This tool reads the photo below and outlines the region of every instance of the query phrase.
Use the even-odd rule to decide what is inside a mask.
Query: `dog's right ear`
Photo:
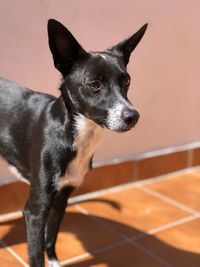
[[[64,77],[69,71],[75,61],[82,56],[86,54],[86,52],[76,40],[69,30],[63,25],[59,22],[51,18],[48,22],[48,30],[49,46],[52,53],[55,67],[61,72]]]
[[[127,39],[126,39],[113,47],[109,49],[108,50],[116,54],[121,56],[123,60],[125,65],[127,65],[129,61],[130,56],[133,51],[136,47],[142,38],[147,28],[148,24],[146,22],[146,24],[142,26],[139,30]]]

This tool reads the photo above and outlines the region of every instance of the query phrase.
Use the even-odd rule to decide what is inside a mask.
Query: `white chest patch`
[[[78,187],[82,182],[89,169],[89,165],[91,158],[94,153],[96,146],[102,135],[103,129],[93,121],[88,119],[82,115],[78,115],[76,119],[75,124],[76,130],[76,134],[73,146],[77,150],[77,154],[75,158],[71,161],[67,168],[64,176],[58,179],[58,188],[60,189],[68,185]]]
[[[16,177],[17,178],[22,181],[28,184],[30,184],[28,180],[24,178],[21,174],[17,169],[17,168],[11,165],[8,167],[8,168],[10,172],[14,174]]]

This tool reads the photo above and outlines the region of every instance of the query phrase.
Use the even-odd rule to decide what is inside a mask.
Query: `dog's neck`
[[[99,140],[102,135],[103,129],[102,127],[101,127],[93,121],[80,114],[77,114],[75,118],[75,141],[74,145],[76,146],[78,150],[81,150],[85,155],[86,150],[91,150],[90,152],[94,153],[94,151]]]
[[[75,130],[74,134],[74,138],[73,149],[77,151],[76,157],[70,162],[67,168],[64,176],[59,178],[58,183],[58,190],[66,186],[70,186],[77,187],[81,184],[85,176],[91,167],[91,161],[96,147],[101,137],[103,132],[103,128],[102,128],[93,121],[88,119],[84,116],[79,114],[80,115],[76,115],[74,128]]]
[[[61,97],[57,99],[56,108],[54,108],[54,113],[58,112],[61,120],[63,120],[64,114],[67,118],[67,125],[69,126],[65,129],[67,137],[72,139],[71,147],[73,151],[76,151],[76,155],[69,163],[67,167],[64,175],[57,180],[57,188],[60,189],[68,185],[76,187],[81,184],[85,176],[91,167],[91,161],[97,145],[101,138],[104,131],[104,129],[93,121],[87,118],[76,110],[68,110],[71,108],[70,103],[66,103],[61,95]],[[72,136],[71,137],[67,131],[71,132]]]

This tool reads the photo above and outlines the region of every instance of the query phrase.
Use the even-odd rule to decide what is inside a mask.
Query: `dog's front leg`
[[[69,198],[71,194],[74,190],[75,188],[71,186],[63,188],[60,192],[58,192],[56,197],[50,209],[47,222],[46,223],[46,250],[49,260],[49,266],[60,266],[56,255],[55,248],[56,241],[60,225],[65,212],[65,208],[67,207],[67,203]]]
[[[30,188],[30,194],[24,209],[23,212],[25,219],[28,244],[29,260],[31,267],[44,267],[44,239],[45,225],[51,203],[54,196],[53,190],[50,189],[49,186],[37,179],[35,179]]]

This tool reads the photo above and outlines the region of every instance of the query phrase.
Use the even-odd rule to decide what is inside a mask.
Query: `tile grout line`
[[[189,213],[194,214],[198,213],[198,211],[191,208],[177,201],[172,198],[165,195],[156,191],[145,186],[139,188],[138,189],[151,195],[172,205]]]
[[[125,240],[128,238],[122,234],[110,225],[109,224],[102,221],[101,218],[99,218],[93,215],[93,218],[91,218],[95,221],[96,221],[105,226],[109,229],[116,233],[118,235],[124,240]],[[75,208],[79,211],[85,215],[90,215],[90,212],[87,210],[83,208],[79,205],[75,205]]]
[[[156,197],[160,198],[165,201],[169,202],[177,207],[177,206],[182,209],[189,211],[192,215],[183,218],[167,224],[163,225],[159,227],[153,228],[149,230],[144,233],[132,238],[131,239],[125,236],[118,232],[117,233],[125,240],[117,242],[116,242],[107,246],[97,249],[92,252],[96,253],[100,253],[104,251],[110,250],[128,242],[132,243],[135,246],[142,250],[147,254],[161,263],[166,267],[172,267],[171,265],[159,257],[158,256],[136,242],[139,239],[147,235],[147,234],[152,235],[159,232],[166,230],[193,220],[200,218],[200,212],[199,212],[188,207],[170,198],[163,196],[165,195],[159,194],[157,196],[157,192],[153,190],[149,190],[147,187],[147,190],[152,191],[153,191],[153,196],[155,192],[156,193]],[[73,206],[75,207],[75,209],[85,215],[90,215],[90,212],[86,209],[77,204]],[[69,263],[76,260],[76,259],[77,258],[73,259],[74,258],[64,261]],[[115,230],[111,225],[105,224],[107,226],[113,230]],[[147,192],[150,193],[152,196],[152,192]],[[100,218],[98,221],[101,222]],[[146,186],[145,188],[144,192],[145,190],[146,192]]]
[[[136,161],[137,162],[132,162],[132,169],[133,167],[132,176],[132,182],[136,182],[138,177],[139,177],[139,173],[138,162]]]
[[[165,180],[169,180],[173,179],[182,175],[185,175],[190,174],[195,175],[200,172],[200,167],[198,166],[194,167],[192,167],[179,170],[172,172],[157,176],[154,177],[141,180],[135,182],[135,187],[139,187],[141,186],[153,184],[153,183],[158,182]]]
[[[89,215],[90,214],[88,210],[84,209],[84,208],[77,204],[74,205],[74,206],[76,210],[85,215]]]
[[[61,265],[65,265],[71,263],[78,261],[76,260],[87,258],[89,256],[93,255],[93,253],[96,254],[94,253],[98,254],[102,252],[111,250],[116,248],[122,245],[130,243],[130,242],[127,238],[123,240],[106,246],[104,247],[99,248],[95,249],[90,252],[87,252],[71,258],[65,260],[60,263]]]
[[[115,242],[106,246],[102,247],[98,249],[94,249],[93,251],[94,253],[98,253],[112,249],[117,247],[123,244],[126,244],[129,240],[126,236],[122,234],[114,228],[108,224],[103,222],[101,219],[102,218],[92,218],[96,221],[97,221],[103,225],[110,229],[122,238],[122,240],[120,241]],[[85,215],[90,215],[90,212],[84,208],[83,208],[79,205],[75,205],[75,209],[80,212],[84,214]]]
[[[177,226],[195,219],[200,218],[200,212],[197,213],[192,215],[176,221],[165,225],[163,226],[151,229],[145,233],[132,238],[129,238],[125,236],[121,235],[124,239],[124,240],[117,242],[114,243],[98,249],[94,249],[92,252],[97,254],[106,251],[113,249],[125,244],[130,243],[135,246],[142,250],[151,257],[155,259],[161,263],[166,267],[172,267],[169,263],[165,261],[156,254],[150,251],[146,248],[137,243],[137,240],[145,236],[147,236],[147,234],[152,235],[158,232],[169,229],[175,226]],[[75,262],[78,259],[83,259],[92,254],[90,253],[85,253],[75,257],[71,258],[61,262],[61,266],[66,264]],[[88,216],[89,212],[85,212],[85,208],[81,208],[85,215],[87,213]]]
[[[196,219],[200,218],[200,211],[199,213],[193,214],[189,216],[185,217],[175,221],[162,225],[158,227],[152,228],[153,229],[146,230],[144,234],[139,234],[131,237],[131,241],[132,240],[134,241],[149,235],[153,235],[160,232],[167,230],[176,226],[178,226],[184,224],[184,223],[192,221]]]
[[[82,254],[81,254],[77,256],[75,256],[71,258],[64,260],[60,262],[61,266],[66,266],[64,265],[70,264],[76,262],[78,261],[76,260],[79,260],[87,258],[89,256],[91,256],[91,254],[87,252]]]
[[[89,200],[94,198],[104,196],[102,195],[110,194],[122,191],[128,189],[136,188],[140,188],[142,186],[152,184],[152,183],[175,178],[181,175],[192,174],[192,175],[200,171],[199,167],[191,167],[193,168],[188,168],[183,170],[179,170],[175,172],[170,173],[159,176],[154,177],[142,180],[136,181],[131,181],[133,182],[123,184],[100,190],[93,192],[88,193],[70,198],[68,203],[70,204],[74,204],[80,202]]]
[[[101,248],[93,250],[92,252],[97,254],[114,249],[121,246],[121,245],[130,244],[134,246],[139,248],[141,250],[145,252],[146,254],[155,259],[161,263],[166,267],[173,267],[170,265],[155,254],[143,247],[138,244],[132,240],[128,239],[130,238],[125,238],[125,240],[117,242]],[[87,252],[82,254],[71,258],[63,261],[59,264],[61,264],[61,266],[65,266],[66,264],[70,264],[76,262],[80,259],[84,259],[93,254],[91,253]]]
[[[162,201],[164,196],[164,200],[166,203],[166,201],[171,204],[171,200],[173,203],[173,205],[180,207],[185,210],[185,209],[191,213],[193,213],[191,215],[166,224],[160,226],[152,229],[148,230],[143,234],[136,235],[135,237],[130,238],[125,236],[120,233],[119,234],[123,237],[124,241],[118,243],[112,244],[108,246],[103,247],[97,250],[97,253],[103,251],[109,250],[116,247],[120,245],[120,243],[126,243],[125,241],[129,241],[130,242],[136,246],[161,263],[166,267],[172,267],[169,263],[165,261],[161,258],[144,247],[137,243],[137,240],[143,237],[148,235],[152,235],[157,233],[174,227],[194,220],[198,218],[200,218],[200,212],[194,210],[178,202],[176,204],[176,201],[172,199],[167,197],[165,199],[165,196],[161,194],[162,198],[161,197]],[[78,209],[77,210],[86,215],[89,215],[90,213],[87,209],[83,208],[79,205],[78,204],[74,207]],[[153,191],[153,196],[156,192],[152,190],[149,190],[151,192],[147,192],[152,195],[152,191]],[[160,199],[160,193],[159,195],[158,193],[159,197],[158,197],[157,194],[155,195]],[[112,230],[113,228],[114,227],[108,225]],[[101,219],[97,220],[101,222]],[[146,186],[145,188],[144,192],[145,190],[146,192]]]
[[[133,181],[129,183],[124,184],[115,186],[110,188],[99,190],[95,192],[88,193],[78,196],[73,197],[69,199],[68,203],[71,205],[84,201],[85,201],[108,194],[116,193],[125,190],[135,188],[139,188],[143,186],[151,184],[155,182],[159,182],[159,181],[172,179],[180,175],[190,174],[195,175],[199,172],[199,167],[193,167],[187,169],[181,170],[171,173],[166,174],[159,176],[139,181]],[[10,212],[0,215],[0,220],[10,219],[14,218],[20,214],[22,212],[19,210],[14,212]]]
[[[180,219],[174,221],[149,230],[146,230],[145,233],[134,236],[131,238],[129,238],[123,235],[119,232],[117,230],[117,234],[121,235],[121,236],[124,240],[128,240],[126,239],[133,241],[133,242],[147,235],[152,235],[160,232],[174,227],[194,220],[198,218],[200,218],[200,212],[195,212],[190,215]],[[86,215],[89,215],[90,213],[87,209],[83,208],[79,205],[75,205],[75,208],[82,213]],[[113,227],[105,223],[105,225],[114,230]],[[106,250],[106,248],[103,248],[99,250]],[[96,220],[101,222],[101,219],[98,219]]]
[[[133,240],[129,240],[130,243],[134,246],[135,246],[146,253],[148,255],[156,260],[166,267],[174,267],[171,265],[167,262],[161,258],[156,254],[155,254],[143,246],[142,246],[134,241]]]
[[[158,256],[150,251],[146,248],[137,243],[137,240],[148,235],[152,235],[159,232],[166,230],[185,223],[200,218],[200,212],[196,212],[196,213],[167,224],[148,230],[143,234],[136,235],[135,237],[130,238],[125,236],[119,232],[117,230],[117,232],[124,240],[125,241],[120,241],[101,248],[93,251],[97,253],[98,253],[112,249],[117,247],[128,242],[132,243],[136,246],[161,263],[166,267],[172,267],[172,266],[168,264],[168,263]],[[86,215],[89,215],[90,213],[87,209],[83,208],[79,205],[75,205],[75,208],[82,213]],[[112,229],[112,230],[116,230],[113,227],[105,223],[105,225]],[[101,219],[97,219],[97,221],[101,222]]]
[[[0,215],[0,223],[6,221],[4,220],[15,219],[22,216],[22,212],[20,211],[14,211],[16,212],[12,212],[3,214]]]
[[[93,250],[93,252],[97,254],[105,251],[110,251],[108,250],[114,249],[120,246],[128,243],[127,241],[127,237],[126,239],[124,238],[125,239],[120,241],[107,245],[107,246],[96,249]]]
[[[133,236],[129,238],[134,241],[149,235],[153,235],[160,232],[167,230],[174,227],[174,226],[178,226],[184,224],[184,223],[192,221],[196,219],[200,218],[200,212],[191,215],[174,221],[160,226],[158,227],[152,228],[148,230],[145,231],[145,233],[141,233]]]
[[[180,203],[177,201],[153,190],[143,186],[143,188],[138,188],[141,190],[158,198],[172,205],[190,213],[191,213],[191,215],[174,221],[146,231],[146,233],[137,235],[131,239],[134,240],[138,239],[148,234],[152,235],[154,234],[171,228],[175,226],[177,226],[193,220],[200,218],[200,212],[197,211],[184,205],[185,204]],[[79,205],[75,205],[77,208],[77,210],[85,214],[85,215],[89,215],[90,214],[88,210],[83,208]],[[126,236],[120,235],[124,238],[126,238]]]
[[[139,239],[146,236],[155,234],[160,232],[174,227],[194,220],[198,218],[200,218],[200,212],[198,212],[194,214],[171,223],[152,229],[149,230],[145,233],[147,234],[141,234],[137,236],[130,239],[128,238],[130,241],[132,243],[137,247],[144,251],[151,256],[157,260],[161,263],[164,264],[165,267],[174,267],[158,256],[142,245],[141,245],[136,241]]]
[[[183,224],[194,220],[200,218],[200,213],[195,213],[197,214],[193,214],[189,216],[183,218],[167,224],[162,225],[159,227],[154,228],[147,231],[146,233],[151,235],[167,230],[176,226],[182,225]]]
[[[9,246],[4,242],[1,240],[0,239],[0,243],[12,256],[25,267],[29,267],[29,266],[16,252]]]
[[[108,159],[102,160],[98,160],[94,161],[94,166],[97,167],[106,166],[108,165],[122,163],[128,161],[134,161],[146,159],[155,157],[160,156],[162,156],[174,153],[181,152],[186,152],[190,150],[198,149],[200,146],[200,141],[197,141],[186,144],[178,145],[168,147],[164,147],[159,149],[151,150],[149,151],[136,153],[127,155],[121,158]]]
[[[155,191],[144,186],[146,188],[140,188],[142,185],[149,184],[153,183],[154,181],[144,181],[143,180],[144,184],[141,183],[139,186],[139,184],[130,186],[130,188],[139,187],[139,189],[144,191],[161,199],[164,201],[169,203],[192,214],[192,215],[176,221],[151,230],[147,231],[147,234],[153,234],[157,232],[165,230],[175,226],[192,220],[200,217],[200,212],[186,206],[186,205],[182,204],[175,200],[162,194]],[[28,267],[28,265],[16,254],[14,250],[13,250],[9,247],[7,247],[6,243],[0,240],[1,245],[6,248],[6,250],[10,252],[23,266]],[[0,219],[11,219],[14,215],[14,217],[22,215],[21,211],[18,211],[9,213],[1,215],[0,214]],[[74,205],[80,208],[76,210],[78,210],[85,215],[89,215],[90,213],[79,205]],[[89,255],[91,255],[89,253],[85,253],[77,257],[80,258],[78,257],[84,258]],[[75,261],[76,259],[75,260],[76,256],[67,260],[66,261],[70,263],[71,261]],[[115,192],[118,192],[127,189],[125,188],[120,189]],[[155,182],[160,180],[154,178],[152,179],[155,179]],[[136,239],[132,239],[133,243],[135,243],[134,240]],[[106,249],[106,247],[105,246],[102,250]],[[168,178],[174,178],[174,176],[170,177]],[[196,174],[196,172],[195,172],[191,174]],[[117,243],[116,243],[112,245],[117,245]],[[120,236],[124,237],[123,235]],[[146,250],[145,247],[144,250]]]
[[[190,150],[188,150],[187,153],[187,168],[191,168],[189,167],[193,166],[194,156],[194,150],[192,149]]]
[[[146,233],[150,235],[169,229],[175,226],[183,224],[183,223],[191,221],[195,219],[200,218],[200,212],[196,212],[196,213],[192,215],[176,221],[159,227],[148,230]],[[128,238],[122,235],[121,235],[125,240],[117,242],[101,248],[94,250],[94,253],[99,253],[103,251],[110,250],[110,249],[115,248],[121,245],[126,243],[126,240],[130,238]],[[76,257],[71,258],[61,262],[61,265],[63,265],[74,262],[78,259],[86,258],[87,257],[92,254],[88,253],[84,253]],[[23,266],[28,267],[28,266],[9,246],[8,248],[6,244],[3,245],[3,244],[0,239],[0,242],[16,259],[21,262]],[[78,205],[75,205],[75,208],[82,213],[89,216],[89,212],[85,209]],[[145,251],[154,258],[158,260],[164,264],[161,259],[159,258],[151,252],[150,252],[146,249],[142,247],[139,248]],[[141,234],[135,237],[131,238],[131,242],[138,246],[135,244],[135,240],[137,240],[147,235],[145,234]],[[17,215],[21,215],[21,214],[20,210]],[[106,224],[106,226],[108,226],[111,228],[110,226]],[[165,264],[165,266],[170,266],[168,265]]]

